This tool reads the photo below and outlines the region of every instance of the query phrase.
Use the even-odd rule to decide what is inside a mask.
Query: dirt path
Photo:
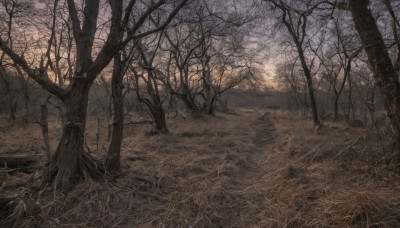
[[[174,176],[180,178],[171,185],[180,186],[171,193],[167,193],[171,211],[179,211],[180,215],[166,214],[156,221],[152,221],[152,225],[167,224],[167,226],[181,226],[183,217],[187,217],[186,225],[196,227],[247,227],[271,224],[265,216],[265,210],[271,210],[271,205],[266,202],[266,198],[270,198],[271,193],[266,183],[270,173],[276,171],[283,163],[276,155],[279,150],[276,140],[279,136],[274,124],[273,116],[267,112],[251,111],[240,111],[238,116],[225,116],[223,120],[217,120],[207,125],[206,129],[197,128],[197,133],[192,129],[179,134],[188,140],[181,143],[175,137],[176,143],[169,148],[165,143],[162,144],[164,153],[168,153],[164,158],[165,163],[174,166]],[[185,156],[175,150],[182,146],[189,153]],[[165,174],[169,171],[164,170],[159,172]],[[165,209],[161,209],[160,214],[165,213]],[[182,129],[175,129],[174,132],[182,131]],[[177,156],[182,161],[177,163]],[[153,143],[152,148],[158,148]],[[176,193],[182,194],[177,198]],[[177,223],[170,223],[174,219]],[[213,126],[219,122],[221,125]],[[177,153],[176,157],[171,153]]]
[[[258,117],[255,123],[252,124],[256,126],[255,132],[256,130],[256,134],[253,139],[256,146],[261,147],[261,148],[268,144],[272,144],[277,136],[277,134],[276,129],[273,122],[270,117],[270,113],[266,112],[259,117]]]
[[[255,146],[254,153],[250,153],[248,168],[233,178],[238,178],[238,191],[245,199],[246,203],[241,210],[241,215],[244,219],[237,225],[254,226],[266,226],[271,225],[271,221],[265,215],[265,210],[270,210],[270,205],[267,204],[265,199],[271,196],[266,183],[266,178],[269,178],[270,174],[278,169],[283,165],[281,160],[275,153],[284,148],[279,148],[277,141],[279,136],[271,115],[269,112],[260,113],[256,112],[248,117],[251,121],[250,125],[254,131],[251,139]]]
[[[252,185],[258,185],[262,178],[265,174],[265,166],[269,163],[268,159],[270,159],[273,151],[275,150],[275,140],[279,137],[269,112],[260,113],[256,112],[249,116],[250,123],[253,133],[251,136],[251,140],[255,146],[253,153],[249,153],[246,151],[248,154],[248,169],[242,170],[244,171],[237,176],[241,179],[242,186],[243,188],[247,188]]]
[[[258,227],[265,227],[302,226],[296,221],[302,221],[296,208],[303,210],[306,205],[301,205],[301,201],[298,196],[303,193],[303,186],[309,185],[309,178],[304,173],[303,167],[296,164],[296,161],[287,156],[292,148],[293,139],[293,135],[285,131],[281,132],[279,128],[279,119],[267,111],[262,112],[255,112],[246,117],[254,134],[250,137],[254,145],[253,153],[245,152],[248,156],[248,163],[246,168],[236,175],[229,177],[237,180],[236,192],[246,203],[241,205],[240,214],[242,219],[229,225],[235,226]],[[312,191],[309,196],[313,197],[316,194]],[[293,207],[293,211],[288,209]]]

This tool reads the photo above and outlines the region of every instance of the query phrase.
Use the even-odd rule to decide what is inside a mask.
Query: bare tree
[[[167,65],[160,77],[166,90],[173,96],[182,101],[191,114],[214,114],[215,104],[222,94],[231,89],[237,86],[246,80],[251,80],[255,78],[260,79],[259,64],[257,61],[257,53],[245,46],[248,38],[245,34],[248,34],[249,30],[246,26],[252,18],[247,15],[231,12],[222,12],[221,8],[227,5],[217,3],[207,2],[198,2],[189,6],[180,17],[180,26],[165,31],[166,43],[165,47],[166,51],[164,64],[168,64]]]
[[[374,73],[374,77],[384,101],[387,113],[395,129],[396,133],[394,138],[397,155],[397,162],[400,161],[399,151],[400,147],[400,86],[397,73],[394,66],[391,61],[388,51],[377,25],[375,19],[372,15],[368,0],[348,0],[348,7],[350,11],[358,34],[365,50],[368,56],[368,61],[370,66]]]
[[[123,91],[123,78],[125,74],[126,64],[127,60],[124,60],[122,54],[120,53],[114,57],[113,70],[111,81],[112,93],[112,100],[113,116],[111,124],[112,126],[111,141],[108,149],[106,163],[106,170],[111,173],[115,174],[120,172],[120,157],[121,145],[123,137],[124,111],[122,89]]]
[[[23,30],[26,28],[25,21],[27,16],[32,8],[30,1],[24,0],[15,0],[11,1],[2,1],[0,4],[0,29],[2,30],[1,35],[5,37],[4,40],[10,47],[17,49],[23,54],[24,54],[27,48],[22,43],[27,41],[27,37],[23,34],[15,36],[15,30]],[[15,121],[18,106],[19,94],[24,99],[25,107],[25,116],[28,112],[28,104],[30,100],[27,81],[24,78],[21,69],[12,60],[8,58],[5,52],[1,52],[0,59],[0,78],[5,90],[4,98],[5,98],[10,113],[10,117]]]
[[[158,51],[160,47],[163,35],[161,32],[156,38],[155,47],[151,50],[151,54],[147,51],[146,51],[142,41],[139,41],[136,48],[140,57],[140,60],[138,64],[142,70],[141,73],[133,67],[131,69],[134,75],[136,96],[140,102],[145,104],[154,122],[156,131],[162,133],[169,133],[166,122],[165,111],[163,107],[164,99],[161,98],[160,89],[160,83],[157,77],[157,73],[153,65],[154,60]],[[147,97],[141,93],[141,88],[142,86],[140,81],[143,81],[143,85],[146,90]]]
[[[343,18],[339,14],[332,17],[333,27],[327,35],[334,40],[324,40],[324,42],[328,44],[330,48],[320,49],[320,53],[313,50],[315,55],[318,57],[323,66],[324,71],[322,77],[324,79],[329,83],[329,87],[333,92],[333,108],[334,120],[337,120],[339,115],[339,100],[345,88],[346,82],[348,86],[348,112],[353,114],[353,120],[354,118],[354,109],[352,99],[352,84],[351,75],[352,64],[363,49],[357,41],[355,36],[346,31],[347,28],[343,28],[342,22],[349,18]]]
[[[56,187],[64,190],[69,189],[80,176],[89,176],[96,177],[101,173],[99,168],[89,154],[84,151],[84,139],[89,91],[95,79],[121,49],[131,41],[161,30],[165,28],[180,9],[188,0],[183,0],[171,5],[164,0],[149,3],[146,7],[140,7],[144,10],[139,17],[133,19],[131,13],[134,6],[139,3],[133,0],[126,3],[122,0],[108,1],[109,8],[101,9],[99,0],[87,1],[83,2],[81,10],[74,0],[66,0],[67,10],[71,23],[73,38],[76,48],[74,54],[76,60],[74,66],[74,72],[70,82],[67,86],[60,86],[51,79],[48,73],[50,56],[43,56],[40,62],[35,66],[29,62],[27,58],[8,45],[4,39],[0,37],[0,49],[10,57],[26,74],[37,82],[45,89],[59,98],[66,106],[65,121],[60,142],[50,162],[48,181],[54,181]],[[142,27],[148,16],[164,5],[168,6],[165,10],[171,12],[159,27],[146,28]],[[98,24],[99,14],[101,10],[103,15],[110,15],[109,25],[106,29],[107,33],[98,30]],[[96,33],[105,41],[95,53]],[[64,5],[62,1],[57,0],[53,2],[55,10]],[[55,26],[52,26],[49,44],[55,39]],[[130,31],[127,36],[124,31]],[[52,16],[57,18],[57,13]],[[52,46],[48,45],[47,51]]]
[[[304,2],[276,0],[262,0],[269,3],[270,3],[273,8],[279,12],[279,19],[286,29],[297,52],[306,80],[308,89],[308,93],[313,116],[313,122],[315,126],[320,125],[314,88],[312,68],[315,60],[315,57],[311,61],[307,61],[306,50],[309,38],[307,34],[308,30],[307,29],[311,22],[310,18],[313,12],[321,6],[324,2],[320,1],[315,1],[309,0]]]
[[[276,65],[275,73],[277,77],[279,83],[285,88],[289,90],[290,99],[294,101],[296,105],[295,110],[300,111],[299,115],[307,116],[309,111],[309,104],[307,96],[307,84],[303,77],[298,77],[303,73],[299,69],[298,65],[298,61],[290,59],[285,59],[285,61],[281,63]]]

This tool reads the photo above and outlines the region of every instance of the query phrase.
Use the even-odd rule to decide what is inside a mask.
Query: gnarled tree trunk
[[[86,123],[88,99],[91,83],[85,81],[81,80],[74,83],[71,93],[62,100],[65,105],[65,119],[61,138],[53,158],[50,162],[50,166],[48,180],[54,182],[56,188],[59,188],[68,191],[81,176],[95,177],[101,173],[101,167],[93,160],[89,154],[84,151],[84,135]]]

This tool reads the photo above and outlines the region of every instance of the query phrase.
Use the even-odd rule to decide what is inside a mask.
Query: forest
[[[375,227],[400,227],[400,0],[228,0],[224,1],[204,0],[0,0],[0,227]]]

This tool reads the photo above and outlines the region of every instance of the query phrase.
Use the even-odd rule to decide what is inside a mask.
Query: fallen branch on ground
[[[124,125],[128,125],[143,124],[148,124],[153,125],[153,122],[148,120],[144,120],[142,121],[133,121],[126,123],[124,123]]]
[[[39,160],[39,156],[36,152],[32,152],[16,151],[14,152],[4,153],[0,154],[0,168],[12,169],[16,169],[20,170],[31,171],[34,167],[35,169],[35,165]]]

